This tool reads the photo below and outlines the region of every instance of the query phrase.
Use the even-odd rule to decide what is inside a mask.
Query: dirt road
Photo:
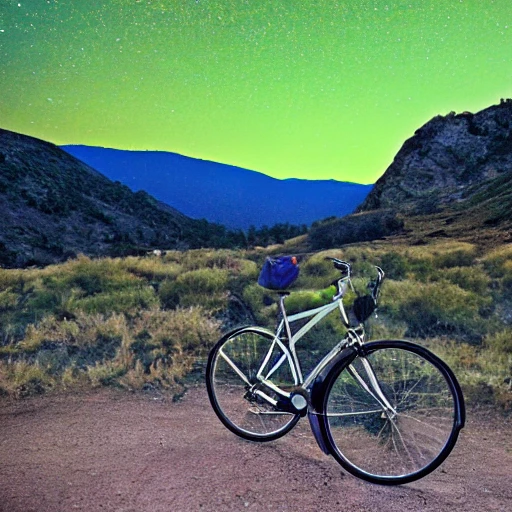
[[[241,440],[224,428],[211,410],[204,387],[190,389],[179,404],[164,398],[105,390],[87,394],[32,398],[19,402],[0,402],[0,510],[7,512],[114,511],[120,512],[257,511],[349,511],[353,512],[418,511],[512,511],[512,446],[511,421],[498,416],[472,413],[453,453],[439,469],[421,481],[398,487],[385,487],[368,484],[346,474],[334,460],[320,452],[304,419],[286,438],[271,443],[255,444]]]

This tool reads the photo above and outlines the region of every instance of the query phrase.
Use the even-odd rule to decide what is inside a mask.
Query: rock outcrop
[[[446,205],[463,200],[467,188],[497,177],[512,170],[512,99],[508,99],[474,114],[467,112],[459,114],[451,113],[446,116],[436,116],[416,131],[414,136],[406,141],[385,173],[377,182],[365,201],[357,208],[359,212],[384,208],[415,213],[428,213],[436,211]]]

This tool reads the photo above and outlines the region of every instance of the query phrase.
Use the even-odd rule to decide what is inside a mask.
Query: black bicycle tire
[[[273,340],[274,334],[266,330],[256,326],[247,326],[236,329],[224,335],[214,346],[209,353],[205,375],[208,396],[212,407],[217,416],[225,427],[238,436],[247,440],[258,442],[265,442],[275,440],[287,434],[296,425],[300,418],[300,414],[294,415],[292,420],[284,427],[279,431],[269,434],[261,434],[255,435],[239,428],[231,421],[223,411],[217,400],[214,389],[213,380],[213,374],[214,366],[217,354],[221,347],[229,340],[235,336],[244,332],[254,332]]]
[[[362,355],[370,354],[379,350],[392,349],[400,349],[409,351],[425,359],[437,368],[445,378],[453,398],[454,416],[450,436],[443,448],[439,453],[428,465],[413,473],[397,476],[382,476],[374,475],[362,470],[345,458],[338,448],[332,436],[326,412],[330,393],[339,375],[345,370],[344,366],[335,368],[327,376],[321,418],[323,418],[322,429],[327,446],[331,454],[343,468],[353,475],[369,482],[384,485],[399,485],[411,482],[424,477],[440,466],[447,458],[456,444],[459,434],[465,423],[465,407],[463,394],[456,377],[446,363],[426,348],[406,340],[379,340],[364,344],[360,351]]]

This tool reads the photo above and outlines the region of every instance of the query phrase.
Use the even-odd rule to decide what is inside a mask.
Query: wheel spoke
[[[289,362],[272,334],[257,328],[245,328],[223,338],[214,348],[210,354],[207,367],[207,387],[210,400],[215,411],[225,426],[238,435],[251,440],[263,441],[277,438],[289,431],[296,423],[301,416],[278,410],[278,403],[282,395],[288,395],[277,387],[285,384],[292,385],[296,384]],[[268,374],[271,368],[273,372],[272,381],[260,382],[261,375]]]
[[[230,358],[226,355],[222,349],[219,349],[219,354],[228,364],[237,374],[244,382],[250,386],[251,384],[249,380]]]
[[[374,409],[376,410],[371,410],[357,411],[338,413],[327,413],[326,416],[331,418],[340,417],[347,417],[364,415],[371,414],[376,414],[382,413],[382,409]]]
[[[441,363],[424,349],[405,342],[373,342],[374,349],[365,356],[366,361],[356,358],[348,369],[338,374],[330,384],[325,403],[327,427],[330,432],[333,455],[344,467],[358,476],[377,483],[401,483],[413,480],[434,469],[447,455],[455,442],[458,432],[455,421],[456,401],[461,404],[462,399],[442,368]]]

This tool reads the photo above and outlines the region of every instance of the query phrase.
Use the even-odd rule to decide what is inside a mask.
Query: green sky
[[[0,127],[63,144],[82,144],[129,149],[157,149],[240,166],[281,178],[335,179],[371,184],[383,173],[404,141],[433,116],[454,111],[477,111],[512,96],[512,0],[138,0],[0,0]]]

